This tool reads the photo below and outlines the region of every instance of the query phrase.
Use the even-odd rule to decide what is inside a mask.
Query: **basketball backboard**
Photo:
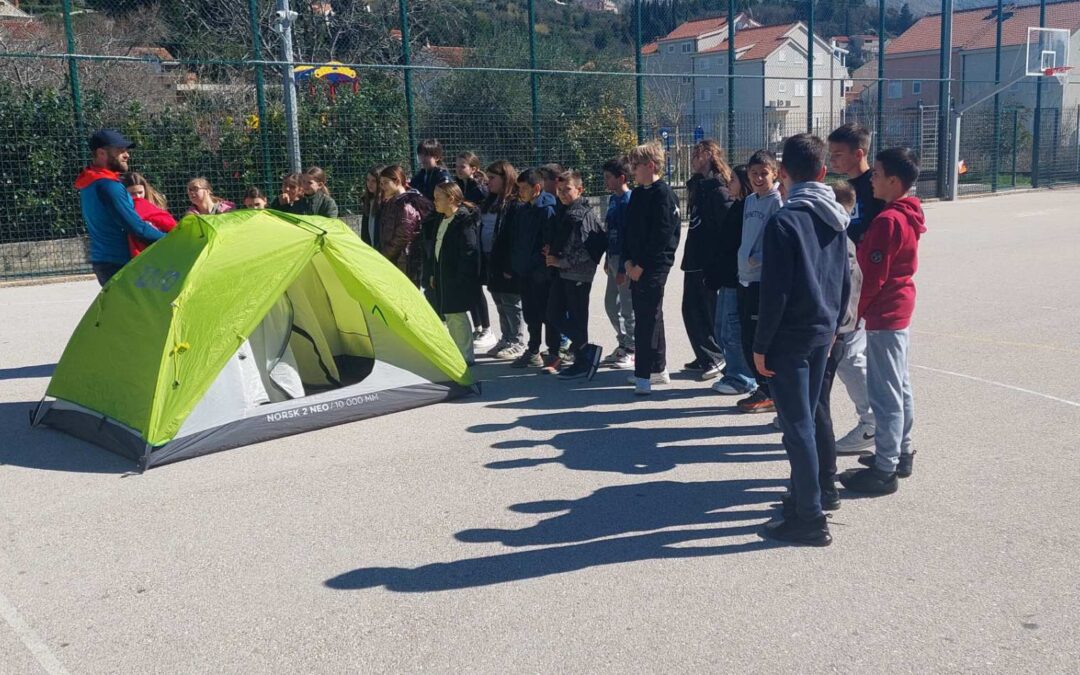
[[[1027,34],[1027,51],[1026,76],[1045,76],[1050,71],[1071,66],[1069,59],[1070,33],[1069,29],[1029,27]]]

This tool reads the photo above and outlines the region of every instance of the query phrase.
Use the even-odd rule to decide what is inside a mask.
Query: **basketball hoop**
[[[1072,66],[1060,66],[1058,67],[1053,67],[1047,68],[1042,72],[1046,77],[1054,76],[1062,86],[1066,85],[1070,71],[1072,70]]]

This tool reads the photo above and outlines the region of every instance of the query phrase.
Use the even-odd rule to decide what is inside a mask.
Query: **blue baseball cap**
[[[135,147],[136,143],[127,138],[115,129],[110,129],[106,128],[95,132],[90,138],[89,145],[91,152],[101,148],[114,147],[124,149]]]

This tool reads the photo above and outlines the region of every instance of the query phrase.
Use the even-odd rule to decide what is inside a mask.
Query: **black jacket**
[[[311,195],[305,195],[300,199],[292,204],[288,205],[281,203],[280,198],[276,198],[269,208],[299,215],[315,215],[333,218],[338,218],[339,210],[335,200],[328,194],[321,192],[316,192]]]
[[[743,216],[745,201],[741,199],[733,202],[727,212],[714,242],[710,260],[705,266],[705,285],[714,290],[725,288],[738,288],[738,251],[742,237]]]
[[[437,166],[433,169],[421,169],[412,177],[409,187],[413,188],[428,199],[433,201],[434,197],[434,190],[437,185],[446,182],[452,182],[451,175],[445,167]]]
[[[584,196],[569,205],[554,219],[553,236],[549,243],[551,255],[558,259],[558,273],[561,278],[591,284],[598,264],[607,248],[606,225],[597,215]]]
[[[681,268],[685,272],[703,272],[712,260],[720,232],[733,201],[727,183],[720,176],[705,177],[697,174],[687,183],[689,219],[687,236]]]
[[[512,199],[498,207],[494,239],[490,256],[487,262],[484,280],[491,292],[516,293],[520,292],[520,282],[513,272],[513,263],[512,259],[516,222],[524,208],[524,204]]]
[[[555,216],[555,198],[547,192],[541,192],[535,203],[523,204],[515,216],[511,247],[511,263],[513,274],[521,280],[542,281],[547,278],[542,250],[545,234],[551,230]]]
[[[474,308],[481,290],[480,273],[479,210],[462,205],[445,231],[441,248],[436,256],[437,234],[444,215],[433,211],[425,220],[422,227],[425,257],[423,280],[425,292],[434,309],[441,315],[466,312]]]
[[[676,250],[679,243],[681,223],[678,200],[670,186],[662,179],[650,185],[636,187],[632,192],[626,215],[626,227],[622,248],[622,259],[642,267],[647,274],[666,273],[674,263]]]
[[[456,177],[455,181],[462,191],[464,196],[465,200],[479,206],[485,201],[488,196],[488,190],[485,186],[481,185],[474,179],[470,178],[465,180]]]

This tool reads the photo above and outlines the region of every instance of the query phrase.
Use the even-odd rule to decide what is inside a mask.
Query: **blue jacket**
[[[550,232],[556,213],[556,200],[550,193],[542,192],[534,201],[521,207],[515,215],[511,249],[511,262],[513,274],[523,280],[540,281],[547,277],[542,252],[545,235]]]
[[[128,234],[152,243],[166,235],[143,221],[135,211],[132,198],[114,173],[88,166],[80,175],[75,184],[80,194],[81,209],[90,239],[90,262],[123,265],[130,261],[131,257],[128,242]]]
[[[609,198],[605,219],[607,231],[608,244],[607,253],[609,257],[618,258],[621,254],[623,230],[625,226],[626,211],[630,201],[631,190],[617,194],[613,194]]]

